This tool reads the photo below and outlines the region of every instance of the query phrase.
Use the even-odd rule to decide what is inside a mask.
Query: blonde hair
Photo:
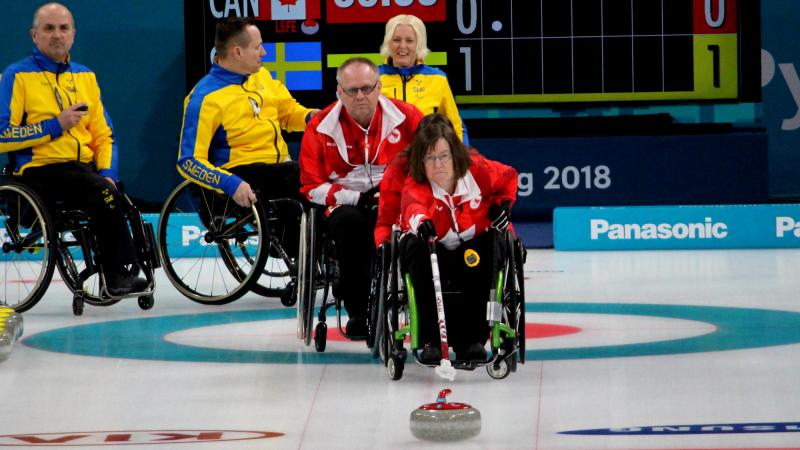
[[[384,39],[379,52],[386,58],[391,57],[391,52],[389,46],[396,29],[398,25],[407,25],[413,28],[416,35],[417,47],[416,49],[417,59],[423,61],[430,51],[427,45],[427,36],[425,26],[421,19],[413,15],[400,14],[391,18],[386,24]]]

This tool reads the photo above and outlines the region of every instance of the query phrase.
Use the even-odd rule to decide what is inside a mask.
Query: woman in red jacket
[[[512,167],[490,160],[466,148],[458,138],[449,120],[440,114],[435,114],[425,118],[420,124],[408,152],[409,175],[405,182],[401,202],[401,223],[406,234],[401,241],[400,265],[411,277],[415,289],[420,343],[424,346],[419,359],[426,364],[437,364],[441,355],[428,242],[435,240],[443,291],[459,294],[445,294],[444,305],[449,343],[455,351],[458,361],[486,361],[485,345],[489,330],[486,318],[486,310],[495,261],[502,261],[501,249],[494,249],[493,232],[504,231],[509,226],[510,209],[517,195],[517,172]]]

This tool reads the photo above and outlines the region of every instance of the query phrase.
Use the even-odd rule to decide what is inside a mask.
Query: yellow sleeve
[[[463,123],[460,117],[449,83],[446,78],[443,78],[443,82],[441,99],[439,107],[439,112],[450,119],[459,138],[464,141]]]
[[[62,135],[61,127],[56,117],[36,123],[21,125],[25,112],[26,92],[24,82],[13,71],[9,71],[0,76],[0,153],[4,153],[38,146]]]

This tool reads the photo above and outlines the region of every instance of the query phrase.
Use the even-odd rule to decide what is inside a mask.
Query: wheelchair
[[[373,286],[369,310],[368,329],[369,333],[367,343],[372,349],[373,357],[380,359],[386,367],[390,379],[398,380],[402,377],[408,352],[404,346],[407,336],[410,340],[410,348],[416,362],[423,365],[418,354],[421,344],[418,340],[418,327],[414,289],[409,275],[401,273],[399,261],[399,244],[401,237],[399,229],[393,229],[392,240],[379,249],[374,262]],[[520,240],[509,230],[503,233],[495,233],[496,245],[502,245],[505,249],[504,261],[493,275],[493,282],[487,307],[487,319],[489,323],[491,355],[485,362],[455,361],[453,367],[463,370],[473,370],[480,366],[485,366],[489,376],[495,379],[503,379],[516,370],[517,363],[525,364],[525,319],[523,266],[527,254]]]
[[[342,324],[342,313],[343,303],[341,299],[329,295],[338,276],[338,268],[335,256],[335,242],[327,236],[322,226],[323,216],[326,207],[317,205],[311,207],[303,217],[301,224],[301,250],[299,258],[297,317],[297,336],[306,346],[310,346],[312,338],[316,352],[325,352],[328,332],[327,317],[330,309],[334,308],[336,319],[336,329],[341,336],[349,340],[363,340],[367,337],[358,337],[348,336]],[[317,310],[316,303],[319,297],[319,303],[316,325],[314,325],[314,315]]]
[[[303,215],[303,207],[299,201],[291,199],[258,201],[248,208],[240,207],[228,196],[203,187],[186,179],[170,193],[162,208],[157,233],[162,263],[166,275],[175,288],[190,300],[207,305],[220,305],[232,302],[249,292],[268,297],[279,297],[283,305],[292,306],[296,303],[297,261],[288,254],[280,236],[271,232],[278,206],[285,205]]]
[[[85,303],[96,306],[110,306],[125,298],[137,297],[140,308],[144,310],[152,309],[154,302],[153,292],[155,288],[154,271],[160,264],[156,248],[152,224],[143,221],[139,212],[120,186],[121,201],[137,253],[138,263],[130,269],[134,274],[142,273],[149,285],[143,292],[134,292],[119,296],[111,295],[107,288],[103,267],[99,262],[98,247],[92,231],[90,218],[82,211],[64,209],[62,203],[58,202],[51,208],[46,208],[43,200],[29,184],[11,176],[3,175],[0,185],[0,239],[2,246],[0,257],[0,280],[3,289],[0,295],[0,304],[21,312],[29,310],[44,296],[57,267],[62,279],[73,295],[72,309],[75,316],[83,313]]]

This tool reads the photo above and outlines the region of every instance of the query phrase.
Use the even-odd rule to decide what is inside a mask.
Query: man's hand
[[[80,110],[88,107],[87,102],[77,102],[61,112],[57,117],[59,123],[63,131],[65,132],[77,125],[84,116],[88,114],[87,110]]]
[[[248,183],[243,180],[238,187],[232,198],[240,206],[249,208],[255,203],[257,199],[255,194]]]
[[[356,206],[360,209],[365,210],[373,210],[377,209],[378,205],[378,199],[377,195],[380,192],[378,186],[360,194],[359,199]]]
[[[437,239],[437,235],[435,227],[433,221],[429,219],[425,219],[418,225],[417,230],[417,235],[426,243]]]

